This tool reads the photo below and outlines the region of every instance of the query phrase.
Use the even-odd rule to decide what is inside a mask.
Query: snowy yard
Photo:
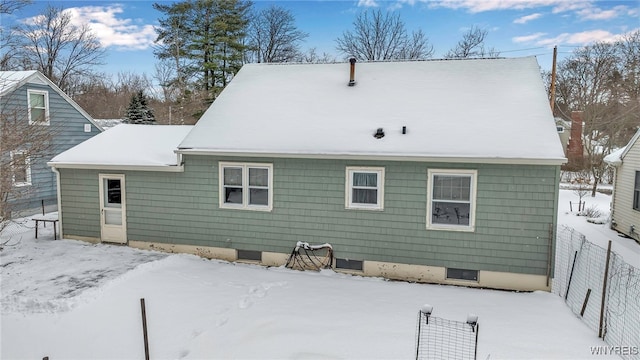
[[[414,348],[417,311],[425,302],[434,306],[434,316],[463,321],[468,313],[478,314],[480,323],[478,359],[553,359],[618,358],[617,356],[591,355],[591,347],[606,345],[567,308],[559,296],[544,292],[523,293],[397,282],[339,274],[329,271],[316,273],[207,260],[189,255],[171,255],[123,247],[66,240],[53,240],[50,225],[35,241],[32,228],[24,228],[15,242],[0,252],[1,296],[0,359],[40,359],[47,355],[51,359],[142,359],[144,355],[139,298],[145,298],[149,330],[150,352],[152,359],[224,359],[241,358],[264,359],[408,359],[415,357]],[[593,241],[615,240],[614,249],[631,261],[640,259],[640,247],[632,241],[619,237],[605,226],[587,223],[584,218],[568,212],[568,201],[577,201],[571,190],[561,190],[559,222],[575,228]],[[599,194],[596,199],[585,198],[607,213],[610,196]]]

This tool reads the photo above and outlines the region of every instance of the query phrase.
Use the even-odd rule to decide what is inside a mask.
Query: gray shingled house
[[[5,137],[14,135],[4,133],[2,140],[8,140],[1,148],[3,158],[10,159],[11,169],[3,177],[10,180],[6,187],[13,187],[5,193],[11,211],[19,214],[32,213],[40,210],[43,203],[49,210],[55,208],[57,195],[55,177],[46,164],[52,157],[100,133],[102,130],[85,111],[51,81],[38,71],[0,71],[0,118],[2,129],[8,133],[15,131],[21,134],[28,133],[33,134],[37,132],[17,130],[18,127],[39,127],[41,136],[33,136],[41,141],[45,138],[48,144],[44,146],[37,145],[39,151],[27,151],[25,147],[32,148],[26,141],[14,141]]]
[[[395,279],[521,290],[551,289],[560,165],[566,162],[535,57],[503,59],[450,60],[324,64],[246,64],[193,128],[176,128],[119,126],[53,159],[50,164],[59,174],[63,236],[67,238],[125,243],[133,247],[190,253],[234,261],[252,261],[274,266],[283,265],[297,241],[332,244],[335,270]],[[126,147],[153,149],[138,157]],[[105,151],[117,145],[129,158]]]

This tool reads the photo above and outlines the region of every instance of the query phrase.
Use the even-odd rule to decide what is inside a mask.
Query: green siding
[[[185,156],[185,173],[126,172],[128,239],[131,240],[289,253],[299,240],[315,244],[327,242],[334,246],[335,256],[342,258],[545,275],[547,271],[549,226],[555,223],[559,171],[557,166],[496,165],[482,164],[475,165],[404,162],[285,159],[242,159],[242,161],[274,164],[273,212],[227,209],[218,209],[218,161],[239,161],[235,158],[218,158],[210,156]],[[478,169],[477,187],[476,232],[426,230],[427,172],[429,168]],[[91,209],[98,214],[98,171],[71,171],[63,169],[63,212],[64,232],[68,235],[95,236],[95,230],[99,232],[98,217],[87,214]],[[385,168],[384,211],[345,209],[345,170],[346,166],[372,166]],[[73,177],[78,186],[67,185]]]

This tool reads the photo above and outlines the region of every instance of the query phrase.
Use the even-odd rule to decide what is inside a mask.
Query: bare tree
[[[33,2],[31,1],[33,0],[0,0],[0,14],[10,14],[19,9]]]
[[[22,58],[23,63],[30,64],[32,68],[40,71],[64,91],[71,95],[71,85],[74,80],[80,77],[92,75],[95,66],[102,65],[105,52],[95,35],[87,25],[75,26],[72,22],[71,14],[60,8],[50,6],[45,9],[44,14],[34,17],[28,22],[18,27],[17,32],[21,39],[21,46],[17,54]]]
[[[250,51],[253,55],[254,60],[260,63],[287,62],[293,61],[300,56],[299,43],[303,41],[309,35],[298,29],[295,24],[295,18],[290,11],[279,6],[272,5],[271,7],[262,10],[253,16],[250,22],[248,32]]]
[[[165,60],[161,60],[155,64],[155,71],[153,77],[159,84],[162,91],[162,100],[166,102],[175,101],[176,99],[176,94],[178,89],[174,86],[174,82],[176,78],[175,71],[171,62]]]
[[[445,54],[445,58],[472,58],[495,57],[500,55],[494,48],[485,49],[485,41],[488,34],[488,31],[475,26],[472,26],[468,31],[464,33],[462,39],[457,43],[455,47],[451,49]]]
[[[14,70],[17,66],[15,59],[15,49],[19,48],[16,38],[11,28],[7,28],[0,26],[0,71]],[[0,0],[0,18],[2,14],[10,14],[31,3],[31,0]]]
[[[17,64],[16,57],[16,53],[15,49],[19,48],[19,45],[15,36],[11,29],[6,29],[0,26],[0,71],[4,71],[13,70],[19,68]]]
[[[584,166],[591,171],[592,185],[592,196],[594,196],[598,185],[606,173],[606,165],[602,159],[615,148],[624,145],[640,124],[640,111],[638,95],[639,82],[637,75],[640,71],[638,67],[639,60],[640,35],[633,34],[624,41],[613,43],[598,43],[574,50],[574,53],[559,63],[556,91],[556,101],[558,113],[568,119],[568,114],[574,110],[583,111],[582,119],[584,123],[583,141],[584,145]]]
[[[360,60],[389,60],[412,59],[423,59],[430,58],[433,54],[433,46],[429,44],[427,37],[420,30],[409,35],[399,14],[389,12],[383,13],[380,9],[366,11],[359,13],[353,23],[354,31],[345,31],[342,36],[337,39],[337,50],[348,56],[353,56]]]
[[[320,55],[317,53],[317,49],[314,47],[309,49],[305,52],[300,54],[296,61],[303,63],[312,63],[316,64],[321,63],[333,63],[337,62],[336,57],[328,53],[324,52]]]
[[[54,146],[51,140],[57,130],[53,127],[36,124],[30,124],[27,106],[11,93],[7,93],[0,97],[0,235],[12,221],[16,210],[20,210],[20,202],[31,194],[34,189],[31,185],[32,169],[34,165],[45,159],[50,159],[53,154]],[[0,83],[9,84],[8,80],[0,77]],[[7,243],[1,242],[0,247]]]

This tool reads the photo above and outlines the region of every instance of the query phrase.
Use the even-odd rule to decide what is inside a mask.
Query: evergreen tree
[[[171,59],[176,65],[176,82],[187,88],[192,87],[182,83],[187,81],[197,90],[203,90],[211,102],[240,69],[247,47],[244,43],[249,22],[248,18],[252,3],[244,0],[184,0],[168,5],[157,3],[153,5],[155,9],[164,13],[164,18],[159,19],[160,26],[156,29],[158,34],[157,41],[160,45],[156,48],[155,55],[161,59]]]
[[[134,95],[132,97],[123,120],[123,123],[130,124],[156,124],[155,117],[152,112],[148,107],[146,96],[144,95],[143,91],[139,91]]]

